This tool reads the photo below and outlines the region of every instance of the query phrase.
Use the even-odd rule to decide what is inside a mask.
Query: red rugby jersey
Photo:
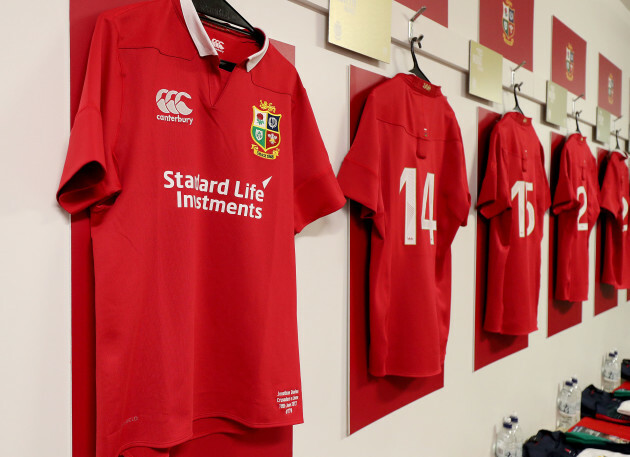
[[[540,284],[541,246],[544,213],[550,207],[550,192],[544,165],[544,150],[531,124],[531,119],[515,112],[507,112],[496,125],[491,134],[487,167],[477,204],[482,215],[490,220],[487,294],[484,327],[486,331],[504,334],[527,334],[537,329],[537,309]]]
[[[411,75],[400,74],[373,89],[366,102],[356,136],[337,176],[345,195],[364,206],[364,214],[372,220],[369,290],[370,294],[369,314],[370,328],[369,369],[372,375],[429,376],[442,372],[450,320],[451,276],[450,246],[459,227],[466,224],[470,203],[461,133],[455,116],[439,87]]]
[[[629,188],[629,175],[626,157],[618,151],[612,151],[609,157],[601,190],[600,204],[602,209],[606,210],[603,215],[605,219],[605,245],[601,281],[620,289],[630,288],[630,240],[628,236],[628,204],[630,199]]]
[[[98,457],[161,456],[174,446],[207,433],[231,429],[238,423],[252,427],[281,426],[303,422],[297,336],[294,235],[310,222],[342,207],[345,201],[332,170],[305,91],[294,67],[265,40],[262,47],[239,34],[202,25],[189,0],[154,0],[106,12],[97,20],[81,101],[74,125],[58,194],[59,203],[72,214],[89,207],[95,269]],[[238,63],[231,73],[219,69],[219,59]]]
[[[599,215],[599,190],[596,160],[583,136],[577,133],[570,136],[566,141],[561,152],[559,177],[553,200],[553,212],[557,214],[558,228],[555,299],[578,302],[588,299],[589,275],[589,235]]]

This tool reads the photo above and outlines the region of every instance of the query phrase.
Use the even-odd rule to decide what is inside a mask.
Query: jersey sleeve
[[[440,250],[447,249],[451,244],[459,227],[467,225],[468,215],[471,204],[463,144],[459,127],[454,120],[451,130],[453,140],[449,141],[448,148],[450,152],[442,168],[446,173],[440,178],[440,189],[438,189],[438,208],[448,209],[439,213],[440,236],[438,237]]]
[[[113,141],[119,120],[122,89],[122,79],[120,66],[117,54],[117,35],[114,24],[101,16],[97,22],[92,40],[84,84],[80,103],[71,132],[66,160],[57,194],[57,200],[64,209],[73,214],[85,209],[98,202],[116,195],[121,191],[121,187],[113,153]]]
[[[579,203],[575,187],[572,182],[570,160],[570,156],[566,143],[561,152],[559,174],[557,184],[554,195],[553,204],[553,212],[556,214],[573,209],[579,205]]]
[[[613,162],[613,156],[608,161],[601,190],[600,199],[600,204],[601,208],[610,212],[617,219],[623,218],[620,199],[619,178],[616,167]]]
[[[346,203],[333,171],[306,92],[300,81],[292,100],[292,136],[294,155],[293,159],[294,173],[294,227],[295,233],[300,232],[306,225],[319,218],[338,210]]]
[[[380,191],[379,138],[378,121],[374,104],[374,97],[369,95],[362,113],[356,135],[350,149],[343,162],[338,175],[338,180],[345,196],[359,203],[368,210],[365,215],[369,216],[379,212],[381,198]]]
[[[495,128],[491,134],[487,166],[483,180],[477,203],[477,207],[483,216],[489,219],[501,213],[511,206],[508,170],[507,165],[501,143],[500,133]]]

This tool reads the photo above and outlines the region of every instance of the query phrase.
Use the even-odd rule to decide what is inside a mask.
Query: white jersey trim
[[[181,10],[189,33],[201,57],[210,56],[217,56],[218,53],[207,34],[191,0],[180,0]],[[259,51],[248,57],[246,64],[246,68],[249,73],[262,59],[268,50],[269,44],[269,40],[266,34],[261,31],[265,38],[263,46]]]

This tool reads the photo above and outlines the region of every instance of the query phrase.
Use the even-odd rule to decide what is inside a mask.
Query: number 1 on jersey
[[[405,203],[405,230],[404,245],[416,245],[416,210],[417,206],[416,201],[416,168],[404,168],[400,178],[400,192],[406,184]]]
[[[533,231],[535,226],[535,212],[533,204],[527,200],[527,192],[533,192],[533,183],[524,181],[516,181],[512,187],[511,192],[511,199],[514,200],[517,196],[518,209],[519,237],[523,238],[530,235]],[[528,222],[526,230],[525,228],[525,218],[526,220],[525,212],[527,209]]]
[[[417,204],[416,194],[417,188],[417,172],[415,168],[404,168],[400,178],[400,191],[406,186],[405,199],[405,224],[404,245],[416,245],[416,240],[417,222],[416,224]],[[435,244],[434,233],[437,229],[437,224],[434,218],[434,213],[435,177],[433,173],[427,173],[424,185],[421,220],[421,230],[429,230],[431,246]]]

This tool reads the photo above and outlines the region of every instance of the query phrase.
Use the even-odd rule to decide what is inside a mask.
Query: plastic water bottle
[[[617,389],[621,384],[621,361],[619,357],[618,356],[618,351],[614,349],[614,357],[613,361],[614,373],[615,389]]]
[[[617,357],[614,352],[609,352],[604,358],[602,365],[602,389],[606,392],[613,392],[620,384],[620,364]]]
[[[571,396],[572,381],[567,380],[558,394],[557,401],[557,412],[556,429],[565,432],[572,426],[571,422],[573,418],[574,414],[572,414],[572,403],[573,399]]]
[[[516,449],[514,435],[511,421],[509,417],[504,417],[502,427],[498,434],[497,434],[495,450],[495,457],[516,457]]]
[[[581,415],[581,390],[579,386],[577,377],[573,376],[571,379],[573,385],[572,389],[573,399],[573,407],[574,417],[572,425],[574,425],[578,423],[580,419]]]
[[[513,413],[510,418],[512,425],[512,429],[514,437],[515,453],[515,457],[522,457],[523,453],[523,449],[524,439],[522,431],[520,427],[519,420],[517,414]]]

